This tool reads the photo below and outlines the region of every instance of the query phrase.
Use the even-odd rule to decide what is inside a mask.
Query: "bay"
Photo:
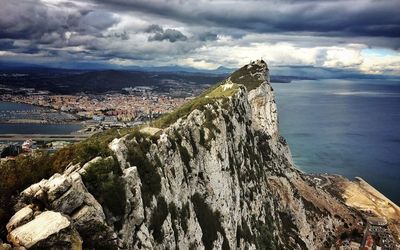
[[[281,133],[287,140],[290,147],[295,165],[304,172],[311,173],[323,173],[340,174],[349,178],[360,176],[393,201],[400,205],[400,82],[374,79],[375,80],[329,80],[295,81],[289,84],[279,83],[273,83],[277,102]]]
[[[83,127],[77,123],[57,124],[46,124],[24,123],[15,123],[17,124],[9,123],[0,123],[0,134],[69,134],[77,131]],[[21,112],[31,111],[36,113],[46,109],[46,108],[36,106],[27,104],[7,102],[0,102],[0,115],[8,116],[10,114]]]

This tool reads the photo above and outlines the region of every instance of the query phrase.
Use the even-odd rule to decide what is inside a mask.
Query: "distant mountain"
[[[107,70],[124,71],[149,72],[168,73],[177,73],[181,75],[188,74],[194,75],[197,74],[203,75],[205,74],[210,75],[227,76],[232,73],[234,69],[221,66],[215,69],[202,69],[191,67],[187,67],[175,65],[165,66],[124,66],[90,62],[56,63],[50,65],[42,65],[0,60],[0,73],[9,72],[48,72],[67,73],[109,71]],[[271,67],[275,75],[272,76],[272,82],[289,82],[293,80],[328,79],[400,79],[400,77],[392,74],[367,74],[353,69],[345,68],[341,69],[337,68],[319,67],[308,65],[280,65]]]
[[[201,69],[190,67],[185,67],[176,65],[166,66],[142,66],[123,66],[104,64],[86,62],[82,63],[55,63],[51,66],[35,64],[22,63],[18,62],[0,61],[0,72],[9,71],[31,71],[35,70],[62,71],[94,71],[107,70],[130,71],[155,72],[171,72],[194,73],[223,74],[226,75],[232,73],[233,69],[221,66],[213,70]]]
[[[61,94],[70,94],[82,92],[91,93],[101,93],[113,91],[120,91],[124,88],[139,86],[153,86],[159,91],[169,91],[169,89],[178,89],[187,90],[197,85],[207,85],[223,79],[223,75],[212,74],[180,72],[161,72],[139,71],[115,70],[72,70],[40,68],[21,69],[11,68],[0,71],[0,84],[15,88],[22,87],[34,88],[38,90],[45,90]],[[16,77],[15,73],[21,74]]]
[[[180,89],[184,91],[189,89],[196,85],[208,85],[221,80],[232,73],[232,69],[221,66],[213,70],[208,70],[177,66],[147,67],[140,67],[108,68],[105,69],[99,68],[97,64],[83,64],[81,69],[69,68],[49,67],[41,65],[13,62],[8,62],[0,61],[0,84],[12,87],[29,87],[41,90],[47,90],[54,93],[67,94],[71,94],[80,92],[93,93],[102,93],[112,91],[122,91],[120,90],[127,87],[144,86],[153,86],[159,91],[168,91],[171,89]],[[306,66],[283,66],[271,67],[276,74],[271,76],[271,83],[289,83],[294,80],[335,79],[398,79],[400,78],[392,75],[379,75],[363,74],[357,71],[346,69],[337,69]],[[93,66],[93,70],[88,68]]]

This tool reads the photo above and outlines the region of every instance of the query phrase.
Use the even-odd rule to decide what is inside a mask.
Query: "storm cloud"
[[[186,41],[187,39],[188,38],[179,31],[174,29],[168,29],[164,30],[163,28],[158,25],[153,24],[149,26],[146,30],[148,33],[152,33],[154,34],[148,37],[148,41],[162,41],[167,40],[172,43],[178,41]]]
[[[219,66],[236,67],[255,57],[265,57],[272,65],[306,65],[339,68],[348,67],[370,73],[377,68],[390,68],[392,72],[400,74],[398,67],[400,62],[400,16],[398,12],[400,5],[398,0],[377,1],[373,0],[329,0],[325,1],[305,0],[285,0],[281,1],[269,0],[232,0],[224,1],[192,0],[90,0],[86,1],[74,0],[28,0],[22,1],[2,0],[0,11],[0,60],[25,60],[46,64],[67,61],[97,62],[104,64],[128,66],[133,65],[159,66],[176,64],[184,66],[215,68]]]
[[[108,28],[118,22],[118,18],[111,13],[106,11],[83,8],[71,3],[68,5],[48,5],[38,0],[14,1],[4,0],[0,9],[0,38],[23,39],[33,39],[46,41],[51,36],[57,33],[60,39],[66,32],[78,32],[84,34],[100,34],[103,30]]]
[[[391,37],[400,37],[400,16],[397,12],[400,8],[400,2],[396,0],[379,1],[371,0],[342,0],[312,1],[308,0],[288,1],[205,1],[189,0],[185,1],[177,0],[96,0],[95,2],[101,3],[118,10],[132,10],[168,18],[191,24],[213,25],[220,27],[228,27],[259,32],[309,32],[340,36],[359,35]]]

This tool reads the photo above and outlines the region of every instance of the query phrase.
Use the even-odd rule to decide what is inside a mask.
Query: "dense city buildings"
[[[172,97],[168,95],[152,92],[151,89],[128,89],[123,93],[116,93],[97,95],[89,95],[85,94],[69,95],[37,94],[37,93],[29,95],[25,94],[6,94],[0,95],[0,100],[2,101],[22,103],[40,106],[49,108],[66,113],[74,115],[78,119],[92,119],[95,121],[126,121],[124,122],[134,121],[142,117],[147,117],[151,118],[156,117],[164,113],[169,112],[189,99],[191,97]],[[66,121],[72,117],[65,117]],[[38,119],[39,121],[46,119]]]
[[[82,140],[95,133],[113,127],[132,127],[158,117],[163,114],[171,111],[190,99],[191,93],[187,92],[177,96],[182,90],[170,92],[171,94],[154,91],[152,87],[135,87],[125,88],[118,92],[112,92],[101,94],[88,94],[84,93],[67,95],[55,94],[43,91],[38,91],[33,88],[16,88],[12,89],[0,87],[0,101],[8,103],[19,103],[27,106],[17,110],[4,108],[0,109],[0,123],[27,124],[55,124],[78,123],[82,125],[81,129],[71,134],[46,135],[42,134],[3,134],[0,140],[0,146],[1,158],[9,160],[20,154],[31,154],[38,150],[42,150],[52,152],[74,142]]]

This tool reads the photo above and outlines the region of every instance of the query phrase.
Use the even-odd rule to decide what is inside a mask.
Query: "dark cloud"
[[[77,31],[88,33],[94,33],[101,32],[115,24],[119,21],[119,19],[115,17],[112,13],[103,11],[94,11],[92,10],[85,14],[80,16],[78,20],[78,24],[75,28],[76,28]],[[73,29],[74,27],[70,27]]]
[[[99,44],[98,39],[104,39],[104,31],[116,24],[121,20],[113,13],[88,7],[83,7],[72,2],[64,3],[53,5],[37,0],[14,1],[10,0],[3,0],[1,4],[0,13],[0,50],[7,51],[22,55],[33,54],[42,56],[58,58],[62,60],[66,57],[73,57],[73,54],[80,56],[85,53],[88,55],[89,51],[84,50],[85,46],[89,47],[93,44]],[[112,35],[106,35],[114,39],[127,40],[129,37],[126,32],[116,32]],[[78,51],[71,49],[70,53],[65,52],[74,46],[76,47],[80,46],[82,51]],[[90,51],[93,56],[105,48],[98,46],[99,51]],[[71,40],[70,35],[83,38]]]
[[[2,1],[2,5],[0,9],[0,38],[23,39],[40,38],[45,33],[52,32],[62,27],[66,20],[66,16],[57,18],[57,13],[48,11],[47,7],[36,1],[26,0],[28,1],[8,1]]]
[[[102,3],[117,9],[143,12],[168,18],[190,24],[224,27],[231,27],[256,32],[312,32],[326,35],[343,36],[367,36],[400,37],[400,16],[397,12],[400,8],[400,2],[396,0],[378,1],[369,0],[323,1],[304,0],[296,1],[202,1],[200,5],[196,0],[191,0],[183,2],[179,0],[139,0],[135,1],[125,0],[96,0],[95,2]]]
[[[14,41],[13,43],[13,40],[9,39],[2,39],[4,40],[0,40],[0,50],[11,50],[15,48],[13,45]]]
[[[118,33],[116,32],[111,35],[111,37],[120,38],[118,39],[125,40],[129,40],[129,35],[126,31],[122,31],[124,32]]]
[[[104,30],[115,24],[119,21],[112,13],[101,11],[86,9],[82,9],[78,6],[72,3],[62,5],[67,7],[63,8],[45,5],[38,0],[15,1],[9,0],[4,0],[0,9],[0,39],[22,39],[35,40],[39,43],[51,43],[55,39],[59,39],[63,37],[66,32],[75,32],[87,34],[95,34],[99,35]]]
[[[214,41],[218,39],[218,35],[214,33],[210,32],[205,32],[200,34],[199,33],[198,37],[200,41]]]
[[[149,26],[145,31],[145,32],[149,33],[153,33],[160,32],[160,33],[164,31],[162,27],[156,24],[153,24]]]
[[[148,41],[162,41],[167,40],[172,43],[179,41],[186,41],[188,38],[183,34],[179,31],[174,29],[166,29],[164,30],[161,26],[154,24],[149,26],[146,30],[147,33],[153,33],[152,35],[148,37]]]

